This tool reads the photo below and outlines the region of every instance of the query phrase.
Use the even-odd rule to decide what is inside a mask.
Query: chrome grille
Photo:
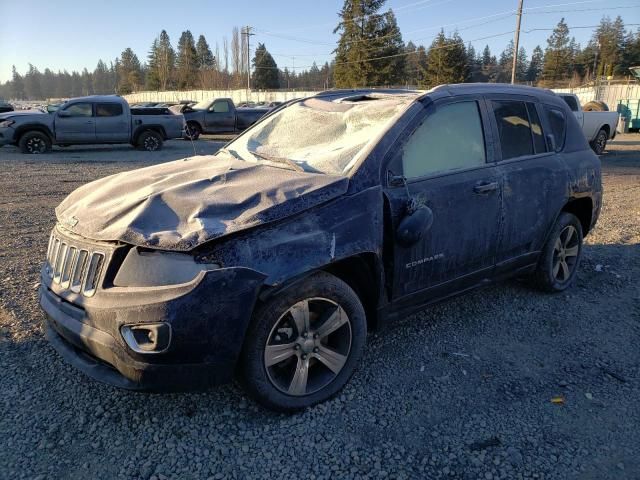
[[[94,295],[98,286],[104,266],[106,257],[105,253],[75,244],[72,240],[59,236],[56,231],[51,235],[47,252],[46,271],[54,283],[65,289],[69,289],[75,293],[81,293],[85,296],[90,297]]]

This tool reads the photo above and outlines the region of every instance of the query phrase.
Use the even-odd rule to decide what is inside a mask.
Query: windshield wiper
[[[284,157],[279,157],[262,154],[252,150],[247,150],[254,156],[270,162],[283,163],[291,167],[293,170],[303,172],[305,171],[301,166],[292,160]]]

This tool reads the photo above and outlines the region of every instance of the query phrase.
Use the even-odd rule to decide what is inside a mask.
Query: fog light
[[[140,353],[160,353],[167,350],[171,341],[171,326],[167,323],[159,323],[157,324],[147,324],[125,325],[121,327],[121,333],[128,346],[134,351]]]

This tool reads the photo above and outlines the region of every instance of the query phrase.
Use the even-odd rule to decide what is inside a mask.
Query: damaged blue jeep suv
[[[367,331],[444,298],[506,277],[529,275],[537,286],[552,293],[564,290],[572,283],[580,262],[583,240],[598,219],[602,196],[600,165],[565,102],[550,91],[514,85],[444,85],[427,92],[380,90],[329,91],[279,107],[212,156],[199,156],[110,176],[76,189],[58,206],[42,276],[40,303],[47,315],[46,337],[67,361],[97,380],[133,390],[157,391],[201,388],[238,378],[252,397],[269,408],[284,411],[302,409],[333,396],[348,382],[366,348]]]

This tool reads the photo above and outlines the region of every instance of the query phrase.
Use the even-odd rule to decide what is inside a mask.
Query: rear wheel
[[[49,152],[51,149],[51,139],[45,134],[38,131],[24,133],[19,141],[19,147],[22,153],[29,154],[43,154]]]
[[[258,402],[269,408],[280,411],[294,411],[303,409],[328,399],[342,389],[353,373],[363,353],[366,339],[366,320],[364,310],[356,294],[345,282],[327,273],[320,272],[287,289],[257,309],[245,339],[241,371],[246,390]]]
[[[591,143],[591,147],[594,152],[598,155],[602,155],[606,148],[608,137],[607,132],[602,128],[598,133],[595,138]]]
[[[562,211],[542,251],[534,277],[538,287],[549,292],[561,292],[570,286],[575,277],[581,258],[583,242],[583,233],[581,223],[575,215]]]
[[[187,140],[197,140],[201,134],[201,129],[199,125],[195,122],[188,122],[185,128],[185,134],[184,139]]]
[[[163,144],[163,140],[161,136],[157,132],[149,130],[142,133],[138,139],[137,145],[139,149],[149,151],[156,151],[161,149]]]

